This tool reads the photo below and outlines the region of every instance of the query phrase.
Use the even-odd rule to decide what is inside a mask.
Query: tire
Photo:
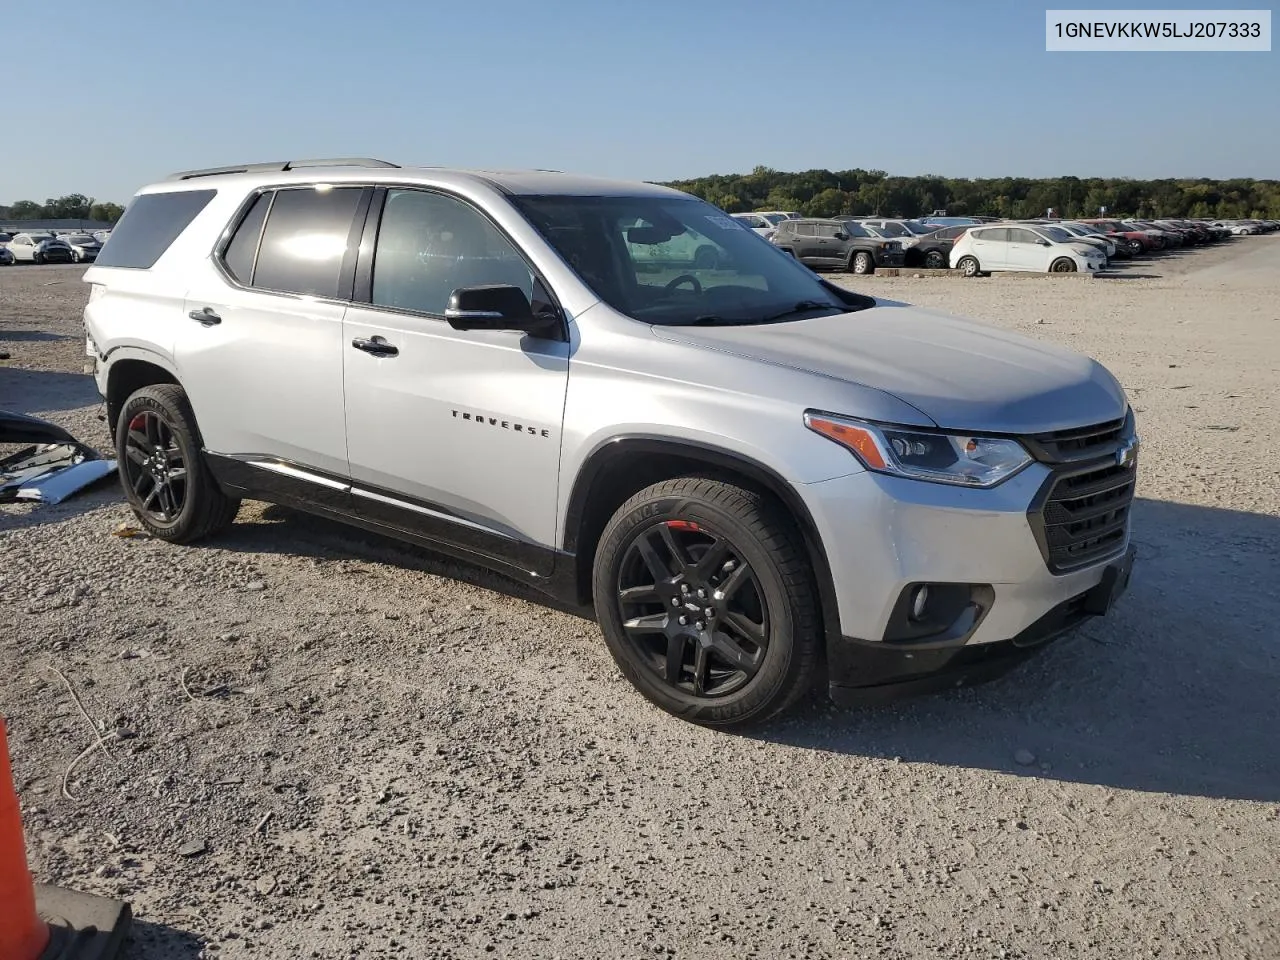
[[[185,391],[175,384],[158,384],[138,389],[124,404],[115,428],[116,451],[124,494],[139,521],[152,536],[173,543],[191,543],[224,530],[233,522],[241,502],[224,494],[210,472],[202,452],[201,438]]]
[[[43,263],[41,256],[38,254],[33,253],[32,261],[33,265],[39,265]]]
[[[924,260],[924,267],[930,269],[947,269],[948,265],[948,258],[941,250],[931,250],[926,253]]]
[[[957,262],[956,267],[964,277],[977,277],[980,272],[980,265],[976,258],[971,256],[964,256]]]
[[[1050,273],[1070,273],[1078,271],[1075,261],[1068,257],[1060,257],[1052,262],[1049,269]]]
[[[741,728],[759,724],[785,711],[813,687],[821,661],[822,635],[814,576],[795,526],[776,503],[761,493],[709,477],[690,476],[660,482],[638,492],[619,508],[602,533],[593,569],[595,608],[605,642],[621,671],[643,696],[665,711],[698,724],[718,728]]]
[[[849,267],[849,272],[860,275],[865,275],[872,274],[875,268],[874,261],[871,254],[865,251],[857,251],[851,256]]]
[[[706,270],[713,270],[717,267],[719,258],[716,250],[712,247],[702,247],[696,250],[694,260],[694,265],[695,269]]]

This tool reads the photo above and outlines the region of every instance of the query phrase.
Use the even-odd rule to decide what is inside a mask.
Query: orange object
[[[34,888],[26,857],[20,809],[12,778],[4,720],[0,717],[0,958],[7,960],[35,960],[41,956],[51,937],[51,929],[37,914]]]

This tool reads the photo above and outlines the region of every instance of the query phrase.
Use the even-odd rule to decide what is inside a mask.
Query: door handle
[[[189,317],[207,327],[219,324],[221,323],[221,317],[211,308],[206,306],[202,308],[189,311]]]
[[[354,338],[351,343],[354,348],[378,357],[394,357],[398,355],[398,348],[382,337],[376,335],[370,338]]]

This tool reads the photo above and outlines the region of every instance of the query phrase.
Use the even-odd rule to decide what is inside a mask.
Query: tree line
[[[1045,179],[1013,178],[962,179],[932,176],[897,177],[878,170],[810,170],[792,174],[757,165],[750,174],[713,175],[664,184],[695,195],[731,213],[758,210],[788,210],[822,218],[843,214],[917,217],[943,208],[951,215],[987,215],[1011,218],[1043,217],[1050,208],[1063,217],[1097,217],[1104,207],[1108,216],[1222,218],[1280,218],[1280,180],[1252,180],[1088,178],[1064,177]]]
[[[115,224],[124,212],[124,206],[110,202],[100,202],[80,194],[72,194],[57,198],[49,198],[43,204],[28,200],[17,201],[7,207],[0,205],[0,219],[19,221],[26,220],[67,219],[90,220]]]

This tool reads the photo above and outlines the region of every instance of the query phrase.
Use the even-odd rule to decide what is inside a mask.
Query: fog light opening
[[[916,588],[912,596],[910,610],[910,618],[914,621],[918,622],[924,619],[927,607],[929,596],[929,588],[926,584]]]

